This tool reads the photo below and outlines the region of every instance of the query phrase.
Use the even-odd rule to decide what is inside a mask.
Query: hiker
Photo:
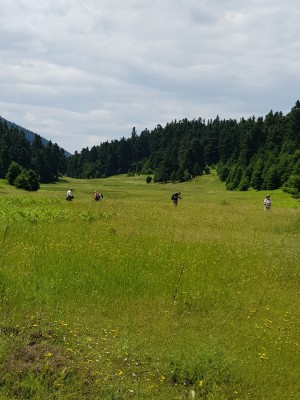
[[[180,192],[176,192],[171,196],[171,200],[172,200],[175,207],[178,205],[178,200],[181,199],[181,194]]]
[[[74,199],[73,193],[73,189],[70,189],[67,191],[66,198],[67,201],[72,201],[70,200]]]
[[[95,191],[94,194],[94,200],[96,201],[100,201],[101,199],[102,201],[103,195],[97,191]]]
[[[271,195],[266,195],[266,196],[263,202],[265,212],[266,211],[267,211],[271,209],[272,202],[270,196]]]
[[[100,197],[99,192],[95,191],[94,192],[94,199],[95,201],[99,201],[100,199]]]

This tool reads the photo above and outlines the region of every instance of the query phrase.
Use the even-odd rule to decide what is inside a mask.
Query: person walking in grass
[[[74,199],[73,190],[74,189],[68,189],[66,196],[66,200],[70,201]]]
[[[95,201],[99,201],[100,199],[100,195],[98,191],[94,191],[94,199]]]
[[[266,195],[266,196],[263,202],[264,208],[265,211],[269,211],[271,208],[272,202],[270,196],[271,195]]]
[[[94,194],[94,200],[97,201],[98,201],[102,200],[103,196],[102,193],[97,192],[99,191],[95,191]]]
[[[178,203],[178,200],[181,199],[181,193],[179,192],[175,192],[171,197],[171,199],[174,205],[174,207],[177,207]]]

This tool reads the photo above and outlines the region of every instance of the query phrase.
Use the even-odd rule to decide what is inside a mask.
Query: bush
[[[284,188],[292,188],[298,190],[296,191],[300,191],[300,176],[296,175],[290,175],[290,176],[286,182],[285,181]]]
[[[34,171],[30,169],[28,171],[24,169],[16,178],[14,181],[14,185],[16,188],[23,189],[29,191],[37,191],[40,187],[38,176]]]
[[[21,174],[23,170],[23,167],[16,162],[12,161],[9,167],[7,172],[6,177],[7,180],[10,185],[14,185],[15,180],[17,177],[17,176]]]
[[[204,169],[204,173],[207,175],[211,173],[211,170],[209,166],[207,164]]]
[[[31,190],[29,182],[28,175],[26,170],[23,170],[16,178],[14,182],[14,186],[19,189],[22,189],[30,191]]]

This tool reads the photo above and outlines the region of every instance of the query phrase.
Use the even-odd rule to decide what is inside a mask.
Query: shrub
[[[14,161],[12,161],[9,167],[7,172],[6,177],[7,180],[10,185],[14,185],[15,180],[17,177],[17,176],[21,174],[23,170],[23,167],[16,162]]]
[[[29,169],[27,173],[29,186],[31,191],[37,191],[40,187],[39,178],[35,171],[34,171],[31,169]]]
[[[23,189],[29,191],[37,191],[40,187],[38,175],[32,170],[31,169],[27,171],[28,170],[23,169],[21,173],[18,175],[14,181],[14,185],[16,188]]]
[[[26,170],[23,170],[16,178],[14,182],[14,186],[19,189],[22,189],[30,191],[30,186],[28,178],[28,174]]]
[[[300,198],[300,177],[297,175],[291,175],[285,183],[282,189],[286,192],[292,195],[292,197],[296,198]]]

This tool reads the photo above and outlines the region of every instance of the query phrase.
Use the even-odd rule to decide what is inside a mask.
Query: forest
[[[10,126],[4,121],[0,119],[0,179],[7,178],[10,184],[23,189],[36,190],[40,186],[35,184],[33,189],[28,183],[32,178],[40,183],[58,182],[59,176],[66,174],[67,162],[64,152],[56,143],[54,145],[50,140],[45,147],[40,136],[36,134],[31,144],[26,138],[24,133],[15,126]],[[15,184],[15,178],[18,178],[18,184]]]
[[[298,100],[287,116],[280,112],[270,111],[265,117],[222,120],[218,117],[206,122],[200,118],[190,121],[186,119],[167,123],[165,127],[158,125],[150,132],[147,128],[138,135],[134,127],[130,138],[102,143],[98,146],[83,149],[80,153],[75,153],[68,161],[67,172],[70,177],[81,178],[102,178],[118,174],[143,174],[153,176],[154,182],[182,182],[209,172],[211,168],[216,168],[220,179],[225,182],[227,190],[239,190],[244,191],[252,188],[256,190],[273,190],[281,187],[297,198],[300,194],[300,102]]]
[[[206,121],[202,119],[172,121],[164,126],[158,125],[152,130],[145,129],[139,135],[134,126],[130,137],[105,142],[93,147],[84,149],[67,158],[57,144],[49,143],[44,147],[39,136],[30,144],[16,128],[10,128],[4,123],[0,123],[0,177],[4,178],[12,161],[16,162],[24,168],[30,168],[35,171],[43,183],[58,181],[59,176],[66,174],[70,177],[83,179],[102,178],[120,174],[151,176],[155,182],[182,182],[207,173],[213,168],[217,170],[220,180],[224,182],[228,190],[238,190],[245,191],[251,188],[257,190],[273,190],[281,187],[295,197],[300,197],[300,103],[298,99],[288,114],[270,111],[265,117],[242,118],[238,121],[234,119],[221,119],[217,116],[214,120]]]

